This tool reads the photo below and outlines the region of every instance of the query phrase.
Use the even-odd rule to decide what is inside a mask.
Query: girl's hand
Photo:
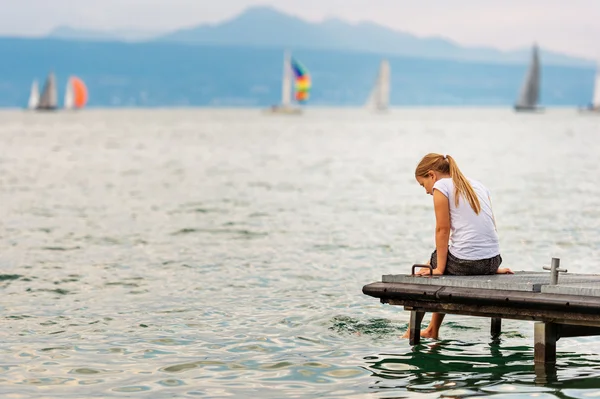
[[[430,269],[425,267],[423,267],[414,274],[417,276],[422,276],[424,275],[429,276],[430,274]],[[435,269],[434,272],[435,274]]]
[[[509,268],[499,268],[496,272],[496,274],[514,274],[514,272]]]
[[[420,276],[430,276],[430,269],[427,268],[423,268],[416,272],[415,275]],[[444,274],[440,272],[436,269],[433,269],[433,275],[441,275]]]

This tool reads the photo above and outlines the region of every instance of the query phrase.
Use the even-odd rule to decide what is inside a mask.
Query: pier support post
[[[493,339],[498,339],[501,333],[501,326],[502,320],[501,318],[493,317],[495,318],[491,318],[491,335]]]
[[[409,339],[409,344],[412,346],[420,344],[420,336],[421,324],[425,314],[425,312],[413,310],[411,310],[410,320],[409,327],[410,332]]]
[[[537,364],[554,364],[556,361],[556,345],[558,329],[556,323],[536,322],[534,326],[534,338],[535,342],[534,347],[534,362]]]
[[[535,363],[534,368],[535,373],[535,377],[534,381],[536,385],[541,386],[546,386],[553,383],[558,382],[556,366],[555,364],[551,364]]]

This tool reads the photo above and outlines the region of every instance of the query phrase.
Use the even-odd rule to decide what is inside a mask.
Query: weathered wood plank
[[[557,329],[558,333],[557,340],[561,338],[575,337],[586,336],[600,336],[600,327],[588,326],[575,325],[567,324],[557,324]]]
[[[553,280],[552,273],[542,272],[531,272],[516,272],[512,275],[487,275],[459,276],[445,275],[429,277],[427,276],[417,276],[405,274],[391,274],[382,276],[382,283],[393,283],[427,285],[481,289],[507,290],[531,292],[538,292],[543,291],[543,288],[552,284]],[[596,274],[580,274],[566,273],[560,275],[558,286],[565,284],[592,283],[600,284],[600,275]]]
[[[506,307],[525,308],[535,308],[559,310],[567,312],[600,313],[600,297],[588,297],[573,295],[547,294],[546,293],[503,290],[480,289],[411,284],[387,283],[376,282],[363,286],[363,293],[380,299],[384,304],[392,299],[399,299],[416,300],[424,302],[471,303],[475,302],[485,304],[501,305]]]
[[[572,313],[566,313],[561,311],[549,310],[513,308],[489,305],[469,304],[438,303],[432,302],[426,303],[418,301],[404,300],[395,300],[393,299],[388,301],[390,305],[404,306],[416,310],[427,312],[438,312],[442,313],[482,317],[512,319],[516,320],[537,321],[551,322],[565,324],[595,326],[600,327],[600,314]]]

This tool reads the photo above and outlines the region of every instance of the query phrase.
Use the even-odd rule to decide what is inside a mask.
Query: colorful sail
[[[64,104],[64,109],[78,109],[82,108],[86,105],[88,98],[88,94],[86,86],[83,81],[79,77],[71,76],[68,81],[65,93]]]
[[[309,98],[311,86],[311,78],[309,73],[307,69],[301,64],[293,58],[291,60],[291,67],[294,74],[295,80],[295,98],[297,102],[302,103],[306,102]]]
[[[70,78],[71,85],[73,92],[73,104],[75,108],[82,108],[86,105],[88,98],[88,93],[87,88],[84,82],[79,78],[74,76]]]

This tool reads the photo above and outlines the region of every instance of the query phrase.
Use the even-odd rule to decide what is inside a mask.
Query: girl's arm
[[[435,236],[437,255],[437,268],[433,270],[433,274],[444,274],[446,266],[450,233],[450,216],[449,201],[447,197],[438,190],[434,190],[433,196],[434,200],[434,208],[436,219],[436,225]]]

